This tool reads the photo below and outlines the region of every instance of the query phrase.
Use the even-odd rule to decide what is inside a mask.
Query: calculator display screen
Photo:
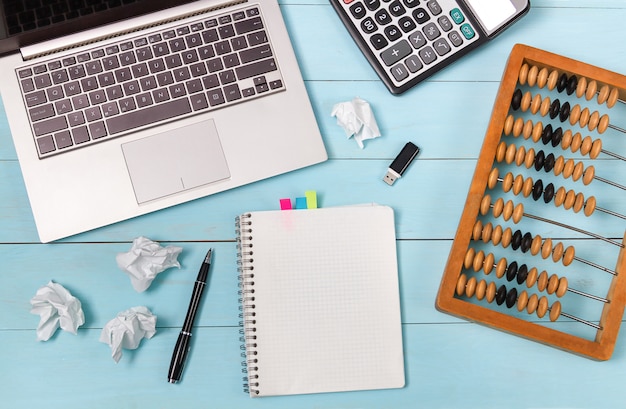
[[[466,0],[466,1],[474,11],[486,30],[486,31],[491,32],[512,17],[516,13],[516,9],[513,3],[509,0]]]

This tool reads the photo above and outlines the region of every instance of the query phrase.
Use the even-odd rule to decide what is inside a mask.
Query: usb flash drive
[[[397,156],[390,165],[388,171],[383,180],[389,185],[393,185],[396,180],[400,178],[410,164],[419,152],[420,151],[419,147],[409,141],[403,148]]]

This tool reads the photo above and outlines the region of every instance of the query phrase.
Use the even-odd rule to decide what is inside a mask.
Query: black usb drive
[[[420,151],[419,147],[412,143],[408,142],[393,161],[389,167],[388,171],[383,180],[389,185],[393,185],[396,180],[400,178],[410,164]]]

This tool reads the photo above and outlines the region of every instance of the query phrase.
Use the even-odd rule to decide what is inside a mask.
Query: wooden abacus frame
[[[464,267],[464,259],[472,238],[473,230],[487,186],[488,177],[493,165],[498,145],[501,139],[514,92],[517,86],[520,69],[524,63],[542,68],[555,69],[562,73],[594,79],[600,85],[607,85],[618,90],[620,99],[626,99],[626,77],[594,66],[521,44],[516,44],[511,52],[494,105],[492,115],[480,154],[461,218],[450,253],[436,300],[436,306],[438,310],[481,324],[597,360],[606,360],[611,357],[619,331],[626,301],[626,252],[624,248],[626,234],[622,241],[622,246],[618,257],[614,276],[608,289],[607,298],[610,302],[606,303],[599,318],[600,326],[593,341],[494,310],[455,296],[456,287]]]

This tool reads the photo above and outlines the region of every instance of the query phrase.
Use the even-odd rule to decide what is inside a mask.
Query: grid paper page
[[[259,396],[404,387],[404,375],[395,234],[392,208],[373,205],[290,211],[252,212],[252,231],[257,347]]]

